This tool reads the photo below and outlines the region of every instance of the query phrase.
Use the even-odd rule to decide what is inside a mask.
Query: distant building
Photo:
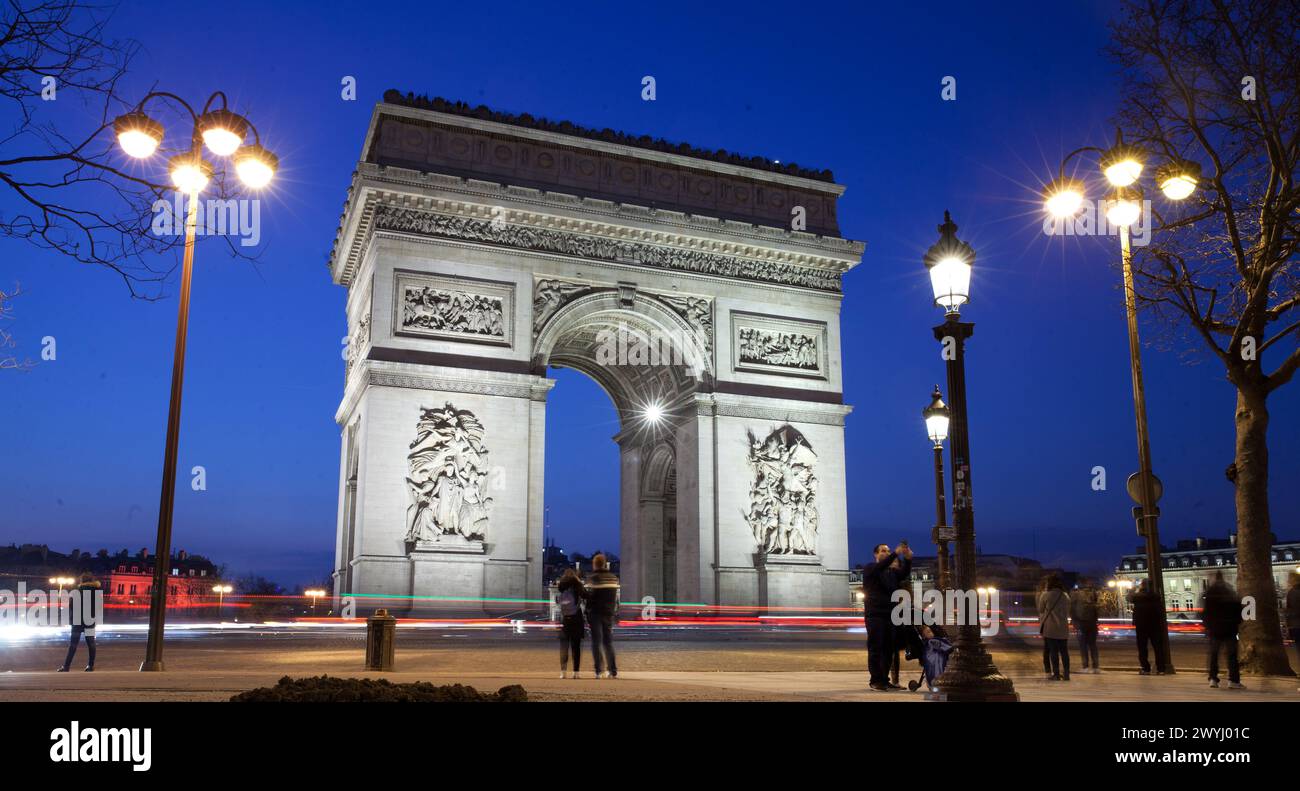
[[[1200,597],[1212,582],[1216,572],[1221,571],[1227,583],[1236,587],[1237,577],[1236,534],[1225,539],[1201,538],[1179,540],[1173,548],[1162,548],[1161,555],[1166,607],[1172,615],[1183,612],[1189,618],[1197,617]],[[1286,592],[1289,572],[1300,569],[1300,541],[1279,542],[1274,536],[1271,558],[1278,606],[1281,607]],[[1115,573],[1118,579],[1135,582],[1147,578],[1147,561],[1145,547],[1138,547],[1135,553],[1122,556]]]
[[[92,554],[75,549],[69,554],[58,553],[43,545],[0,546],[0,587],[13,587],[20,580],[30,589],[57,589],[48,580],[59,577],[77,578],[87,570],[101,582],[106,609],[131,616],[147,614],[152,589],[155,559],[146,548],[133,555],[124,550],[112,556],[104,549]],[[209,559],[179,550],[173,554],[168,565],[168,610],[198,610],[216,606],[218,598],[211,588],[220,581],[217,568]]]

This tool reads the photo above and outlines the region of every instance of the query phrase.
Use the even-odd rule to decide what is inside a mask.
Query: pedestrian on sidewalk
[[[1068,642],[1069,630],[1070,597],[1066,592],[1061,578],[1053,572],[1047,576],[1044,590],[1038,594],[1036,603],[1040,621],[1040,633],[1044,641],[1047,654],[1045,658],[1045,671],[1049,680],[1070,681]]]
[[[1286,596],[1285,603],[1286,622],[1289,634],[1297,653],[1297,668],[1300,669],[1300,572],[1292,571],[1289,576],[1289,589]]]
[[[1210,686],[1217,689],[1220,685],[1218,660],[1221,649],[1226,650],[1230,689],[1245,689],[1241,683],[1238,654],[1238,631],[1242,621],[1241,604],[1235,590],[1227,584],[1221,571],[1216,571],[1215,579],[1204,595],[1202,601],[1202,622],[1209,641],[1209,656],[1208,671]]]
[[[561,679],[567,678],[568,660],[571,653],[573,660],[573,679],[578,679],[580,675],[581,642],[584,634],[585,622],[582,610],[582,603],[588,596],[584,585],[573,568],[565,570],[557,585],[557,601],[561,616],[560,642],[561,646]]]
[[[1132,620],[1136,635],[1141,675],[1151,674],[1151,667],[1148,656],[1148,645],[1155,652],[1157,673],[1162,674],[1166,672],[1166,658],[1156,637],[1156,632],[1159,627],[1160,612],[1164,605],[1161,596],[1150,590],[1149,580],[1143,579],[1138,584],[1131,598]]]
[[[82,573],[77,588],[71,592],[76,601],[69,603],[69,612],[72,619],[71,638],[64,662],[57,672],[68,672],[83,635],[87,645],[88,661],[85,672],[93,672],[96,658],[95,630],[100,612],[100,604],[97,598],[101,585],[89,571]]]
[[[895,653],[894,646],[895,627],[891,619],[893,592],[898,589],[900,579],[905,578],[910,571],[912,552],[904,542],[892,551],[886,543],[875,546],[874,562],[863,571],[863,589],[865,598],[864,617],[867,632],[869,677],[869,688],[879,691],[890,690],[889,675]],[[896,559],[899,563],[897,568],[892,567]]]
[[[586,583],[587,597],[587,619],[592,635],[592,646],[596,678],[617,678],[618,674],[612,636],[619,604],[620,583],[618,577],[610,571],[607,557],[601,552],[592,558],[593,571]]]
[[[1071,597],[1071,621],[1076,631],[1082,659],[1082,673],[1100,673],[1098,646],[1099,612],[1097,601],[1098,592],[1090,579],[1085,578]]]

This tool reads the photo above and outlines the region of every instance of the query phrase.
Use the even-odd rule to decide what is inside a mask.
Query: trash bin
[[[366,670],[389,671],[393,669],[396,618],[390,615],[386,609],[379,609],[367,619]]]

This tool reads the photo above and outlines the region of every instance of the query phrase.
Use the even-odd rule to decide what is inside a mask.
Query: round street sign
[[[1141,506],[1141,473],[1133,473],[1127,480],[1127,490],[1131,498]],[[1153,493],[1155,502],[1159,502],[1163,493],[1162,484],[1159,478],[1151,473]]]

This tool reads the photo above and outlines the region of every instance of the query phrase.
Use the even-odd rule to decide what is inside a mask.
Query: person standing
[[[1150,589],[1149,580],[1143,579],[1138,584],[1131,598],[1132,620],[1136,635],[1141,675],[1151,674],[1151,667],[1148,656],[1148,646],[1155,652],[1157,673],[1162,674],[1166,673],[1166,659],[1156,638],[1160,617],[1160,610],[1163,606],[1162,598]]]
[[[557,601],[561,616],[560,642],[561,646],[561,680],[567,677],[568,660],[571,653],[573,660],[573,678],[577,680],[580,676],[581,641],[584,633],[585,623],[581,606],[587,595],[585,587],[574,569],[570,568],[565,570],[557,585]]]
[[[1048,575],[1045,589],[1038,594],[1036,603],[1040,621],[1040,632],[1045,642],[1050,663],[1050,672],[1048,676],[1050,680],[1070,681],[1068,648],[1070,599],[1059,576],[1053,573]]]
[[[893,608],[892,596],[902,580],[910,573],[912,553],[909,547],[904,543],[892,552],[887,544],[878,544],[873,554],[874,562],[863,571],[863,587],[865,598],[864,617],[866,625],[868,645],[869,687],[880,692],[890,690],[889,675],[894,655],[894,628],[890,615]],[[899,561],[898,568],[893,567],[895,559]]]
[[[88,662],[85,672],[93,672],[96,658],[95,631],[100,610],[98,595],[101,585],[88,570],[80,575],[80,582],[71,594],[78,600],[74,603],[70,603],[70,612],[72,619],[71,639],[63,664],[56,672],[68,672],[82,637],[84,636],[88,652]]]
[[[616,658],[612,643],[612,633],[619,603],[620,581],[609,569],[608,560],[601,552],[592,558],[593,571],[586,584],[587,596],[587,618],[592,634],[592,648],[596,678],[617,678]],[[608,670],[604,670],[607,662]]]
[[[1285,599],[1286,621],[1290,637],[1296,649],[1298,666],[1300,669],[1300,572],[1294,571],[1289,576],[1289,589]]]
[[[1241,604],[1234,589],[1225,582],[1221,571],[1217,571],[1213,582],[1202,598],[1202,622],[1209,641],[1209,656],[1208,671],[1210,687],[1217,689],[1220,685],[1218,660],[1221,648],[1226,650],[1230,689],[1245,689],[1241,683],[1238,653],[1238,630],[1242,621]]]
[[[1082,673],[1100,673],[1098,645],[1099,615],[1097,600],[1097,591],[1090,580],[1086,579],[1071,597],[1071,620],[1076,631],[1082,659]]]

